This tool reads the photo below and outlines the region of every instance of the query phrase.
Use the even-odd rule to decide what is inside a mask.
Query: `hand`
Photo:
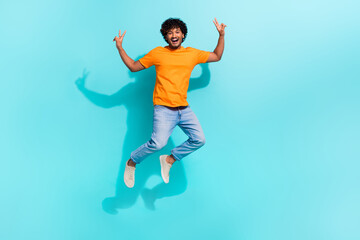
[[[120,49],[122,48],[122,44],[124,36],[125,36],[126,30],[124,32],[122,36],[121,34],[121,30],[119,30],[119,36],[114,36],[116,37],[112,40],[115,41],[116,41],[116,46],[119,50]]]
[[[220,26],[216,18],[214,19],[216,20],[213,20],[214,23],[220,35],[220,36],[224,36],[225,34],[225,27],[228,26],[222,23],[221,24]]]

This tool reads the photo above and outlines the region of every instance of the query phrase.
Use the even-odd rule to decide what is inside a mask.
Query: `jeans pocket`
[[[159,112],[161,110],[163,106],[159,105],[154,105],[154,112]]]

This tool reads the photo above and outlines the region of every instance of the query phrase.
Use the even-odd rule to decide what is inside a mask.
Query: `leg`
[[[138,164],[151,154],[161,149],[166,145],[169,138],[171,134],[178,122],[178,117],[177,113],[163,106],[157,105],[154,106],[153,127],[153,132],[150,140],[131,153],[130,159],[136,164]]]
[[[184,132],[189,138],[188,140],[183,143],[179,146],[173,149],[171,152],[175,160],[180,160],[184,157],[195,151],[201,147],[205,144],[205,137],[201,126],[196,116],[189,106],[187,109],[181,110],[181,117],[178,125]]]

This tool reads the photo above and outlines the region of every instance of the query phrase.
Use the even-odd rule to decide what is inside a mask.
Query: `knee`
[[[199,147],[202,147],[204,144],[205,146],[206,140],[204,136],[201,136],[197,138],[192,141],[194,145],[195,144],[197,147],[201,148]]]
[[[166,146],[167,142],[165,141],[163,141],[155,139],[151,139],[149,142],[149,147],[156,151],[160,150],[164,147]]]
[[[204,145],[205,145],[206,141],[205,137],[203,137],[199,139],[199,143],[200,147]]]

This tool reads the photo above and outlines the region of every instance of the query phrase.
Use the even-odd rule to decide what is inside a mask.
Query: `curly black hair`
[[[183,34],[184,34],[184,38],[182,40],[183,43],[185,39],[187,34],[187,27],[185,23],[182,20],[174,18],[170,18],[168,19],[162,23],[162,25],[160,31],[166,42],[168,43],[166,39],[166,34],[167,36],[168,31],[174,28],[180,28]]]

